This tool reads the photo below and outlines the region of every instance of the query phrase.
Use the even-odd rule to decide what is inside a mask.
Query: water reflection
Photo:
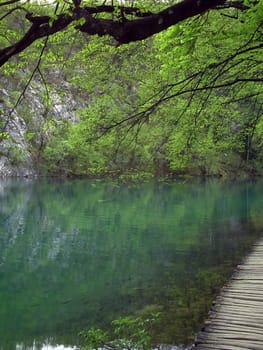
[[[82,180],[60,181],[9,180],[0,182],[0,348],[4,350],[14,350],[19,343],[24,349],[41,348],[48,338],[50,344],[78,345],[78,333],[81,329],[92,326],[105,326],[113,319],[126,314],[145,314],[151,311],[163,311],[163,324],[156,328],[156,341],[172,343],[184,342],[193,334],[205,315],[212,296],[223,283],[232,267],[247,250],[262,228],[262,182],[250,183],[224,183],[217,181],[194,183],[159,183],[155,182],[133,186]]]
[[[78,350],[80,349],[75,346],[69,347],[62,345],[51,345],[47,343],[45,344],[38,344],[34,342],[32,346],[33,347],[25,347],[24,344],[17,344],[16,346],[16,350],[23,350],[27,349],[28,350]]]

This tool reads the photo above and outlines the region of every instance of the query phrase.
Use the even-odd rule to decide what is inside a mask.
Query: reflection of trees
[[[151,183],[131,187],[82,180],[52,182],[44,181],[16,181],[9,183],[5,189],[2,184],[0,218],[1,222],[0,235],[2,264],[0,268],[0,297],[2,301],[0,308],[0,339],[31,341],[36,336],[61,335],[64,342],[67,334],[76,334],[78,329],[89,325],[106,323],[124,313],[131,313],[142,309],[144,304],[166,311],[167,334],[161,333],[161,338],[175,340],[174,334],[182,334],[184,328],[191,333],[206,309],[205,305],[222,282],[222,263],[228,259],[230,267],[236,259],[236,251],[241,249],[240,242],[249,243],[253,238],[251,226],[259,221],[259,195],[262,184],[248,184],[246,188],[235,184],[225,184],[215,181],[204,184],[173,183],[169,184]],[[175,314],[178,320],[171,322],[169,317],[174,319]],[[199,293],[204,288],[208,293]],[[191,315],[192,323],[187,321]],[[167,311],[173,310],[174,315]]]

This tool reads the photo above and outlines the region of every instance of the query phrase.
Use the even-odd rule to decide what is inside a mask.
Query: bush
[[[152,325],[158,321],[160,315],[158,312],[157,314],[153,314],[148,318],[145,319],[141,317],[131,318],[133,317],[123,317],[119,319],[112,321],[113,329],[111,333],[104,331],[100,329],[90,328],[89,330],[80,332],[80,336],[84,339],[84,344],[81,350],[96,350],[100,349],[119,350],[125,349],[130,350],[148,350],[152,349],[151,338],[150,330]]]

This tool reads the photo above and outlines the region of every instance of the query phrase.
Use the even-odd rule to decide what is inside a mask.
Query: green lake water
[[[63,344],[67,346],[79,345],[78,331],[92,326],[107,327],[113,319],[126,315],[146,315],[152,312],[161,311],[161,323],[154,328],[154,340],[159,343],[177,344],[190,343],[207,315],[212,300],[229,277],[234,268],[250,250],[252,245],[263,231],[263,181],[250,182],[194,181],[176,181],[168,183],[153,182],[131,185],[89,180],[0,180],[0,350],[29,349],[41,349],[43,344],[50,345]]]

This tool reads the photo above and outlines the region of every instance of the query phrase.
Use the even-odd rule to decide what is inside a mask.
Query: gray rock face
[[[2,156],[0,159],[0,177],[32,177],[37,176],[37,172],[32,168],[32,164],[15,165],[11,164],[8,158]]]
[[[10,80],[2,79],[0,81],[0,177],[30,177],[38,175],[38,164],[37,154],[50,137],[50,130],[45,127],[45,123],[52,118],[55,126],[66,120],[76,124],[77,120],[76,111],[78,105],[67,82],[60,82],[60,89],[63,89],[63,95],[56,90],[51,91],[47,97],[45,87],[38,81],[32,81],[32,83],[27,89],[21,101],[14,110],[14,107],[19,97],[19,92],[14,95],[14,91],[18,90],[15,81],[10,82]]]

